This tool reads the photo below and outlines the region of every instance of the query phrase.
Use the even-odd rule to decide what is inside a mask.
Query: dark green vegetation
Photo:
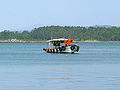
[[[33,30],[29,32],[30,31],[17,32],[19,31],[14,32],[8,31],[10,30],[5,30],[1,32],[0,33],[0,40],[14,39],[23,40],[48,40],[52,38],[59,38],[63,37],[67,38],[69,37],[75,40],[83,41],[85,40],[89,40],[106,41],[120,41],[120,27],[88,27],[72,26],[46,26],[44,27],[34,28]]]

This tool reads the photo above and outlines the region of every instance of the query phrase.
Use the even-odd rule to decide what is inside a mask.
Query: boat
[[[79,46],[75,44],[70,44],[74,41],[73,40],[69,38],[65,39],[67,38],[61,38],[57,39],[52,39],[48,41],[49,43],[49,48],[44,48],[42,49],[48,53],[73,53],[78,52],[80,47]]]

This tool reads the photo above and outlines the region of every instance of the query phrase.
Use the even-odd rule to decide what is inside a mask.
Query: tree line
[[[13,31],[5,30],[1,32],[0,33],[0,40],[14,39],[23,40],[48,40],[52,38],[67,38],[69,37],[75,40],[81,41],[90,40],[107,41],[120,41],[120,27],[93,27],[95,26],[91,27],[87,27],[75,26],[43,26],[45,27],[34,28],[33,30],[29,31],[25,30],[27,31],[18,32],[20,31]]]

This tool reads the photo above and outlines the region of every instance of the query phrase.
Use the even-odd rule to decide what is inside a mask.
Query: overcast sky
[[[120,0],[0,0],[0,31],[5,30],[13,30],[11,31],[18,30],[22,30],[31,29],[35,27],[50,25],[54,25],[79,26],[77,25],[84,26],[103,25],[110,25],[119,26],[120,20]]]

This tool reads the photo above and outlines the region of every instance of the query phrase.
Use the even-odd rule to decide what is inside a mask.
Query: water
[[[120,74],[119,70],[120,66],[120,43],[113,43],[109,42],[109,43],[88,42],[84,42],[80,43],[76,43],[79,44],[80,48],[79,54],[51,54],[45,52],[41,49],[47,46],[47,43],[0,43],[0,90],[120,90]]]

